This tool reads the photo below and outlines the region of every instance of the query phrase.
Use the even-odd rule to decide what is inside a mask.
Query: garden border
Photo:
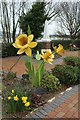
[[[64,103],[65,100],[69,100],[67,99],[72,96],[76,93],[78,92],[76,91],[80,91],[80,89],[77,89],[80,87],[80,83],[79,85],[76,85],[72,87],[67,88],[62,94],[62,92],[58,94],[61,95],[57,98],[53,97],[51,101],[51,98],[50,101],[49,99],[47,103],[42,106],[38,108],[33,111],[30,112],[30,114],[26,115],[27,116],[22,118],[34,118],[32,119],[37,118],[44,118],[47,114],[53,110],[54,110],[59,107],[62,103]]]

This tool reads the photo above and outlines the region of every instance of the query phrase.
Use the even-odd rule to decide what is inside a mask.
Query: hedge
[[[64,47],[64,49],[68,49],[69,48],[69,44],[73,42],[70,40],[52,40],[51,43],[51,50],[52,48],[53,50],[52,45],[57,46],[58,44],[62,44]],[[80,40],[75,40],[74,43],[79,49],[80,47]]]
[[[12,43],[3,43],[2,46],[2,57],[4,58],[5,57],[12,56],[16,56],[17,54],[18,49],[15,49],[12,45]],[[68,49],[69,48],[69,44],[72,42],[69,40],[54,40],[52,41],[51,42],[51,50],[53,50],[52,46],[54,43],[54,46],[58,46],[56,45],[61,44],[64,46],[64,49]],[[38,43],[37,47],[34,48],[33,51],[34,56],[35,54],[35,53],[38,51],[36,50],[41,51],[42,47],[42,44],[44,43]],[[80,47],[80,40],[75,40],[75,45],[78,47]]]
[[[15,49],[12,45],[12,43],[3,43],[2,46],[2,58],[4,58],[10,56],[16,56],[17,54],[17,49]]]
[[[12,45],[12,43],[3,43],[2,46],[2,55],[1,53],[2,58],[4,58],[10,56],[17,56],[17,53],[18,49],[14,48]],[[41,44],[40,42],[37,46],[38,47],[36,47],[31,51],[33,51],[33,55],[35,55],[37,53],[37,49],[39,51],[42,49]],[[25,54],[24,52],[23,54]]]
[[[52,69],[52,74],[57,77],[60,81],[61,84],[69,85],[72,84],[72,85],[75,84],[79,84],[80,80],[79,70],[80,71],[78,68],[78,67],[75,66],[75,67],[68,65],[64,66],[60,65],[56,65],[56,67]]]

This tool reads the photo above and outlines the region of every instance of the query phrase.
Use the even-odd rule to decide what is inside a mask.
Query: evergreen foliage
[[[30,9],[30,11],[24,15],[20,16],[20,22],[19,20],[20,26],[21,27],[23,32],[27,34],[27,30],[29,24],[30,25],[31,33],[34,34],[34,38],[37,39],[39,37],[41,37],[41,33],[43,32],[44,27],[44,23],[47,18],[46,14],[45,13],[45,2],[37,2],[32,5],[32,9]]]

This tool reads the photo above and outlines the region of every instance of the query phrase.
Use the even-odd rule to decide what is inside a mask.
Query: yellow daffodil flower
[[[11,96],[10,97],[9,95],[8,100],[11,100]]]
[[[16,96],[18,95],[14,96],[14,100],[17,101],[20,99]]]
[[[28,101],[24,100],[23,99],[23,103],[26,103]]]
[[[26,102],[25,105],[26,107],[30,106],[30,102]]]
[[[14,90],[12,90],[12,93],[14,93]]]
[[[56,46],[54,47],[53,48],[55,52],[59,55],[63,55],[62,54],[64,51],[63,47],[60,43],[58,46],[58,49]]]
[[[52,50],[48,50],[48,48],[45,52],[41,51],[42,55],[40,56],[43,58],[44,62],[48,62],[48,63],[52,64],[52,63],[54,56],[51,51]]]
[[[26,102],[28,98],[29,97],[22,97],[22,98],[23,103],[27,103]]]
[[[32,35],[34,34],[32,34],[28,36],[26,34],[23,34],[19,35],[16,39],[14,44],[13,42],[13,45],[14,47],[19,49],[17,53],[17,54],[21,54],[25,52],[27,56],[32,56],[32,53],[31,48],[33,48],[37,46],[37,42],[32,42],[34,36]]]

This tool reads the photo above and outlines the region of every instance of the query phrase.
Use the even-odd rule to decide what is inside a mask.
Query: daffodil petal
[[[11,44],[14,46],[12,47],[19,48],[20,48],[19,45],[18,47],[16,43]]]
[[[50,58],[54,58],[54,56],[55,55],[51,54]]]
[[[19,49],[17,53],[17,54],[21,54],[24,53],[24,49]]]
[[[29,45],[30,48],[33,48],[37,46],[37,42],[31,42]]]
[[[32,56],[32,52],[30,48],[28,47],[29,48],[25,49],[25,53],[29,56]]]
[[[21,48],[22,46],[21,47],[19,39],[16,39],[15,43],[13,43],[13,46],[16,48]]]
[[[22,45],[22,49],[26,49],[29,45],[27,44],[23,46]]]
[[[47,62],[51,64],[52,64],[53,60],[52,59],[48,59]]]
[[[33,34],[32,34],[28,36],[28,43],[29,43],[33,40],[34,36]]]

